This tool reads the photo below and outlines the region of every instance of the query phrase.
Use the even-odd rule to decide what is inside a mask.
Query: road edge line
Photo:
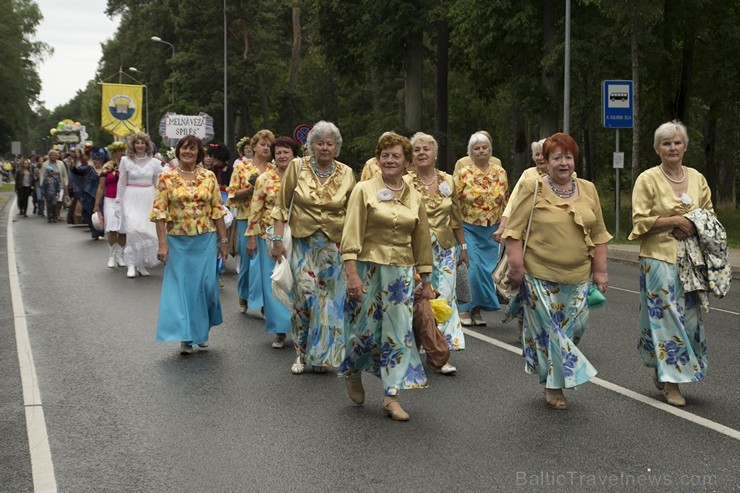
[[[589,382],[596,385],[670,414],[712,430],[734,439],[740,440],[740,431],[734,429],[727,426],[659,401],[643,395],[638,392],[634,391],[594,376]],[[480,333],[464,328],[463,332],[467,335],[500,348],[521,356],[521,349]]]
[[[8,273],[11,296],[15,334],[25,413],[34,492],[46,492],[53,493],[57,492],[57,487],[45,419],[29,336],[19,279],[14,248],[13,227],[13,213],[16,206],[12,204],[8,207],[7,242]]]

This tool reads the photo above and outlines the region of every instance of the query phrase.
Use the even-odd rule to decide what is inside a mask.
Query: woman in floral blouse
[[[438,146],[436,140],[430,135],[419,132],[410,139],[413,150],[414,171],[405,176],[407,183],[416,189],[422,196],[426,209],[431,234],[434,268],[432,275],[432,285],[453,309],[452,315],[447,322],[438,327],[447,340],[450,351],[465,350],[465,342],[457,307],[456,290],[457,265],[461,262],[468,264],[468,254],[462,227],[462,220],[458,198],[452,177],[446,173],[436,169]],[[445,375],[453,374],[458,370],[448,362],[439,371]]]
[[[710,189],[704,176],[696,169],[682,165],[688,142],[687,128],[676,120],[662,124],[656,131],[654,137],[654,148],[662,163],[645,171],[637,179],[632,197],[633,229],[629,236],[629,240],[640,240],[640,335],[638,347],[643,363],[654,370],[653,380],[657,389],[663,392],[668,403],[675,406],[685,406],[686,402],[679,389],[678,383],[692,383],[704,380],[707,364],[707,349],[704,326],[697,291],[685,292],[677,266],[677,253],[679,242],[697,234],[693,223],[683,215],[689,211],[698,208],[713,212]]]
[[[298,152],[298,145],[291,137],[280,137],[273,142],[271,148],[274,158],[275,168],[270,168],[257,178],[249,210],[248,227],[246,233],[247,238],[246,253],[252,258],[256,256],[260,267],[264,307],[264,314],[266,321],[266,333],[276,335],[271,346],[276,349],[283,348],[287,332],[290,328],[290,311],[273,296],[270,275],[275,266],[275,261],[267,250],[265,238],[267,230],[274,222],[271,213],[281,186],[281,181],[288,165],[296,156]]]
[[[416,345],[412,328],[412,311],[414,288],[414,268],[421,277],[423,298],[433,299],[431,276],[433,261],[426,207],[421,194],[403,179],[407,164],[413,157],[412,145],[405,137],[392,133],[380,139],[375,152],[381,168],[381,175],[357,185],[353,191],[347,207],[347,218],[342,236],[341,251],[347,277],[347,295],[349,299],[345,316],[345,357],[339,372],[345,376],[349,398],[358,405],[364,402],[365,394],[360,371],[365,370],[380,378],[385,396],[381,407],[384,413],[398,421],[408,421],[409,415],[399,404],[398,395],[401,390],[427,387],[427,381]]]
[[[154,204],[149,217],[155,222],[158,240],[157,259],[165,264],[157,329],[157,341],[181,341],[180,354],[191,354],[194,344],[202,348],[207,347],[210,328],[222,323],[217,266],[217,255],[226,260],[229,248],[223,217],[226,213],[222,206],[220,191],[215,175],[197,164],[203,160],[204,151],[200,140],[193,136],[186,136],[177,143],[176,153],[179,163],[177,167],[162,172],[158,179]]]
[[[248,225],[249,207],[257,177],[273,166],[270,162],[271,156],[270,147],[275,139],[273,134],[270,130],[262,129],[251,138],[250,145],[253,155],[252,159],[243,158],[235,163],[230,180],[227,205],[237,207],[235,218],[237,232],[238,246],[237,250],[240,254],[240,260],[237,287],[239,298],[239,310],[245,314],[249,305],[255,311],[262,307],[262,294],[261,275],[257,258],[251,259],[245,253],[247,239],[245,235]]]
[[[499,310],[500,306],[491,275],[498,261],[499,247],[493,236],[498,227],[501,216],[508,199],[508,184],[506,172],[501,165],[491,163],[491,143],[487,136],[477,132],[470,137],[468,145],[468,153],[473,163],[461,167],[454,175],[463,221],[464,234],[470,260],[469,274],[472,296],[472,300],[459,306],[461,323],[465,326],[475,325],[486,326],[480,314],[481,309],[491,311]]]
[[[342,138],[338,128],[332,123],[320,120],[307,135],[307,145],[311,152],[310,156],[295,159],[289,164],[273,210],[274,230],[272,257],[280,263],[285,254],[282,236],[292,202],[289,224],[292,236],[291,270],[294,278],[293,297],[295,303],[291,321],[293,342],[296,352],[296,358],[291,368],[293,374],[303,374],[306,365],[313,367],[313,372],[324,372],[328,366],[339,366],[344,355],[343,329],[346,282],[341,265],[339,246],[345,221],[347,201],[356,181],[352,169],[335,160],[341,150]]]

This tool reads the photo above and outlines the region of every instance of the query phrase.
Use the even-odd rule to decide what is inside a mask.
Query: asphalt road
[[[373,377],[363,376],[367,397],[364,407],[353,406],[335,373],[291,375],[292,349],[274,350],[260,320],[238,313],[234,270],[228,268],[221,297],[225,323],[211,331],[211,348],[185,357],[178,354],[176,344],[154,342],[162,271],[154,268],[150,278],[126,279],[125,269],[106,269],[107,244],[90,240],[85,230],[33,217],[12,223],[18,272],[48,434],[57,488],[64,492],[133,491],[362,492],[595,491],[740,491],[740,366],[736,355],[740,344],[740,292],[736,287],[725,300],[710,300],[714,309],[705,317],[711,364],[706,383],[681,386],[688,401],[685,417],[668,413],[637,353],[638,275],[636,266],[609,262],[610,285],[606,307],[594,312],[581,347],[606,385],[591,383],[565,393],[570,407],[565,413],[547,409],[536,377],[524,374],[522,358],[507,346],[517,343],[514,325],[501,326],[499,313],[485,314],[489,326],[468,334],[466,350],[451,357],[459,372],[454,378],[430,373],[430,388],[403,393],[402,401],[412,420],[404,424],[391,421],[380,411],[381,387]],[[8,208],[0,219],[0,274],[2,278],[0,317],[0,492],[33,491],[29,447],[7,279],[6,231]],[[729,428],[731,437],[697,423],[701,417]]]

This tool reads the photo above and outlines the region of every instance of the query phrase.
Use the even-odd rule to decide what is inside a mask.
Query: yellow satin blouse
[[[535,179],[539,178],[541,176],[538,171],[536,166],[534,166],[524,170],[524,171],[520,177],[510,195],[509,200],[501,216],[508,218],[511,212],[511,205],[515,200],[522,183],[528,180]]]
[[[437,176],[438,192],[433,196],[429,195],[424,185],[419,179],[416,173],[412,172],[403,178],[420,193],[425,204],[430,232],[434,234],[438,242],[443,248],[448,249],[455,245],[456,241],[452,230],[462,228],[462,218],[457,193],[452,176],[442,171],[437,170]]]
[[[660,170],[659,165],[642,172],[636,181],[632,196],[632,212],[633,228],[628,238],[630,240],[641,240],[639,256],[652,258],[674,264],[677,260],[677,241],[672,235],[672,231],[666,230],[655,233],[648,232],[659,217],[667,217],[684,214],[696,208],[702,208],[713,212],[710,189],[704,176],[694,168],[684,167],[687,171],[688,189],[687,194],[691,200],[689,204],[682,202],[680,198],[676,196],[671,186]]]
[[[432,273],[433,261],[429,227],[424,203],[420,193],[411,187],[405,186],[398,199],[393,198],[393,194],[387,189],[381,175],[370,180],[358,184],[353,191],[347,207],[347,216],[340,247],[340,251],[343,261],[356,260],[371,262],[383,265],[402,266],[415,266],[419,274]]]
[[[356,182],[352,169],[340,162],[335,161],[335,170],[325,183],[321,184],[311,165],[311,157],[295,158],[287,167],[280,192],[277,197],[272,213],[272,219],[287,222],[291,199],[295,197],[290,221],[291,235],[297,238],[305,238],[319,231],[324,232],[331,241],[337,243],[341,241],[343,225],[345,221],[347,201]]]

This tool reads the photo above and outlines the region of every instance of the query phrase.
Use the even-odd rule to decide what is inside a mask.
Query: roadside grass
[[[621,207],[619,227],[619,238],[615,236],[616,224],[616,219],[615,208],[612,200],[612,204],[602,204],[602,211],[605,223],[610,233],[615,237],[611,242],[618,244],[639,244],[636,242],[628,241],[627,238],[631,229],[630,207]],[[729,206],[716,208],[717,216],[727,232],[728,242],[729,248],[740,248],[740,210]]]
[[[14,184],[12,183],[5,183],[0,186],[0,192],[13,192],[14,190]]]

